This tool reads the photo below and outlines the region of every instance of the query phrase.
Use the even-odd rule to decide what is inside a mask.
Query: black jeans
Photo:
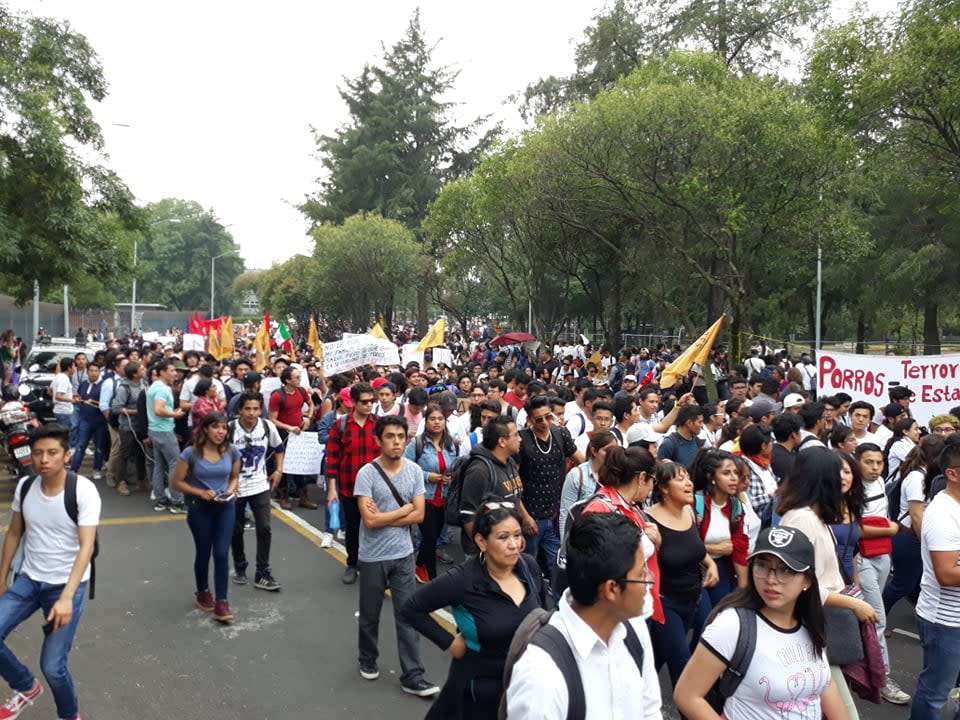
[[[438,507],[426,502],[423,522],[419,524],[419,528],[421,536],[419,548],[416,559],[416,565],[425,567],[430,578],[435,578],[437,561],[436,554],[437,541],[444,525],[444,518],[445,512],[443,506]]]
[[[359,544],[359,535],[361,519],[357,498],[353,496],[348,497],[340,496],[340,503],[346,523],[344,528],[347,554],[347,559],[346,563],[348,567],[357,568]]]
[[[237,498],[236,503],[236,515],[231,542],[234,566],[237,572],[245,570],[248,565],[244,549],[244,527],[245,507],[249,506],[254,516],[256,539],[256,571],[258,577],[264,573],[270,571],[269,559],[272,535],[270,523],[271,506],[270,501],[271,492],[269,489],[252,496]]]
[[[120,454],[118,470],[118,481],[122,480],[132,482],[135,470],[137,482],[145,482],[147,478],[144,452],[137,439],[135,432],[121,427],[119,431],[120,445]]]

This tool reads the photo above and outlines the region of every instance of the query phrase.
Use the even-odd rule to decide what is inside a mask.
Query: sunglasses
[[[510,501],[491,501],[483,504],[484,509],[491,511],[502,509],[511,510],[515,509],[515,504]]]

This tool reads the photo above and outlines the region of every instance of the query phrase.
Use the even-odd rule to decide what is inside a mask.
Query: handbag
[[[869,558],[877,557],[892,553],[892,538],[888,536],[886,537],[876,537],[866,538],[862,537],[859,541],[859,550],[862,557]],[[862,517],[861,524],[865,527],[888,527],[889,522],[886,517],[876,516]]]
[[[370,463],[377,471],[386,484],[398,505],[398,509],[407,504],[380,464],[375,460]],[[415,546],[414,537],[414,529],[412,525],[408,527],[412,547]]]
[[[830,665],[843,666],[861,662],[865,658],[860,628],[860,622],[852,609],[824,606],[825,633],[827,642],[827,657]],[[841,575],[845,584],[842,594],[848,595],[862,599],[862,593],[847,574],[838,552],[838,564]],[[831,527],[831,534],[836,550],[839,549],[835,535]],[[849,546],[849,531],[844,547],[844,556]]]

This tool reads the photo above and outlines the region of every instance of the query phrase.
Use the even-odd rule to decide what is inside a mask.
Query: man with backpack
[[[559,600],[557,611],[547,617],[540,613],[540,627],[526,621],[519,627],[508,656],[506,671],[506,717],[533,720],[555,720],[614,717],[661,719],[661,697],[648,630],[642,616],[648,586],[653,583],[644,555],[639,528],[624,516],[611,513],[587,513],[576,519],[570,528],[567,550],[567,571],[569,586]]]
[[[49,424],[37,428],[30,441],[33,464],[38,475],[22,479],[14,495],[11,518],[0,558],[0,638],[6,639],[14,629],[40,609],[45,620],[41,667],[53,695],[59,718],[79,719],[78,701],[67,660],[83,610],[101,510],[101,501],[93,482],[66,470],[69,447],[69,430],[60,424]],[[0,718],[15,718],[42,693],[42,686],[29,669],[22,664],[5,644],[0,647],[0,674],[17,693],[0,708]],[[23,543],[23,560],[9,589],[7,584],[16,551]]]
[[[522,501],[522,485],[514,458],[519,450],[520,437],[514,422],[506,416],[498,416],[488,421],[484,431],[482,443],[472,450],[468,458],[461,461],[460,478],[455,471],[448,493],[449,512],[456,511],[459,515],[459,523],[463,529],[461,540],[464,553],[469,556],[477,554],[477,548],[473,541],[474,520],[484,497],[494,495],[517,505],[522,517],[524,532],[528,534],[533,533],[537,523],[525,511]]]
[[[271,393],[268,406],[270,419],[275,423],[284,441],[290,433],[297,434],[310,428],[314,412],[314,406],[310,393],[301,386],[301,373],[299,369],[289,366],[283,369],[280,375],[281,388]],[[288,510],[292,508],[292,497],[297,496],[300,508],[317,509],[318,505],[309,499],[307,492],[307,486],[311,478],[307,476],[286,474],[279,488],[279,498],[281,507]]]
[[[330,429],[326,449],[326,476],[328,484],[328,501],[338,497],[346,521],[345,534],[347,557],[342,580],[344,584],[356,584],[358,574],[357,570],[361,516],[354,490],[357,474],[360,468],[370,462],[379,455],[374,429],[377,420],[373,415],[373,409],[376,398],[373,387],[366,383],[357,383],[349,389],[350,403],[345,405],[351,412],[339,418]]]

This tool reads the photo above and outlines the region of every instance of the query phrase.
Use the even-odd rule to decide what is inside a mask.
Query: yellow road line
[[[319,538],[312,534],[298,523],[289,517],[287,512],[275,507],[273,507],[271,513],[275,517],[319,548],[321,547]],[[437,613],[432,613],[433,618],[450,633],[457,634],[458,630],[455,624],[446,617]],[[334,547],[322,548],[327,554],[336,559],[343,565],[346,566],[346,557],[341,551]],[[386,595],[390,595],[389,589]]]
[[[137,524],[157,523],[173,521],[182,521],[186,518],[186,514],[175,515],[167,513],[158,515],[127,517],[121,517],[101,519],[100,526],[119,526]]]

